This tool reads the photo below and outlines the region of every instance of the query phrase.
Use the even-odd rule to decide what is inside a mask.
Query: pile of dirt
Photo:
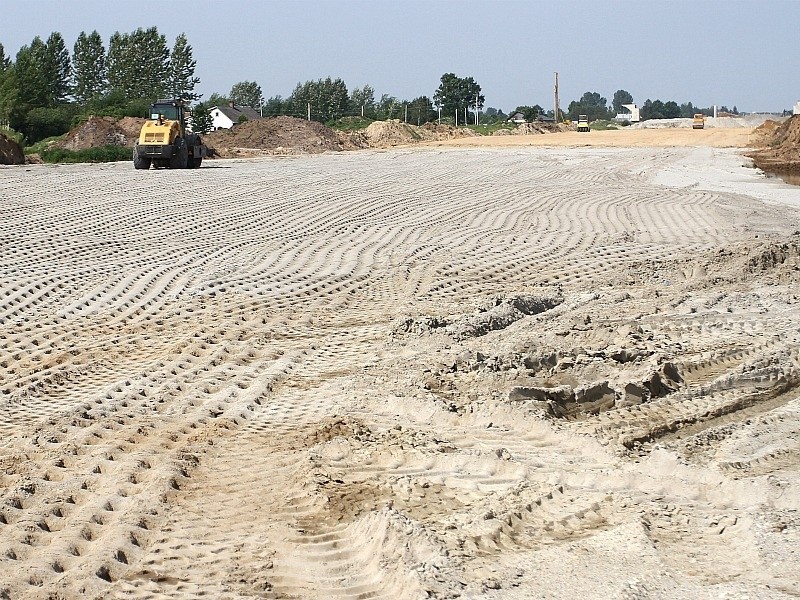
[[[204,136],[205,143],[214,148],[217,156],[224,157],[256,156],[266,154],[300,154],[347,150],[359,148],[348,136],[341,135],[321,123],[287,116],[279,116],[272,118],[253,120],[235,125],[232,129],[218,130]]]
[[[69,132],[66,137],[58,146],[73,151],[83,150],[94,147],[100,147],[109,145],[133,147],[136,142],[145,119],[141,118],[127,117],[121,119],[105,116],[91,116],[86,122],[78,126]]]
[[[368,126],[363,134],[369,147],[377,148],[412,144],[420,142],[436,141],[477,136],[474,132],[467,128],[459,128],[451,126],[428,123],[422,126],[416,126],[396,120],[375,121]]]
[[[436,141],[469,137],[476,137],[478,134],[466,127],[456,127],[448,125],[444,125],[433,123],[427,123],[418,128],[432,133],[435,137]]]
[[[780,172],[800,172],[800,115],[795,115],[780,124],[770,121],[766,122],[756,130],[757,137],[754,139],[763,147],[749,154],[758,167],[767,171]]]
[[[16,165],[24,163],[24,152],[17,142],[9,138],[4,134],[0,132],[0,164],[9,165]]]
[[[563,124],[536,122],[522,123],[515,129],[511,133],[515,135],[531,135],[553,133],[569,130],[569,127]]]

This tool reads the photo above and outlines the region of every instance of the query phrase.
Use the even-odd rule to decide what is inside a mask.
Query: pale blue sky
[[[487,105],[509,111],[521,104],[553,106],[553,73],[559,71],[562,109],[587,91],[598,92],[610,101],[616,89],[627,89],[640,106],[647,98],[694,103],[701,106],[725,105],[749,112],[787,110],[800,99],[800,0],[666,0],[610,1],[564,0],[547,2],[512,0],[314,0],[198,0],[188,1],[158,0],[0,0],[0,41],[10,57],[39,34],[44,40],[53,31],[61,32],[70,50],[80,32],[98,30],[107,46],[111,34],[155,25],[172,46],[176,35],[184,31],[193,47],[202,94],[227,93],[236,81],[256,80],[266,96],[289,96],[298,82],[341,76],[350,90],[370,83],[378,99],[383,92],[405,100],[434,93],[444,72],[473,77],[482,87]]]

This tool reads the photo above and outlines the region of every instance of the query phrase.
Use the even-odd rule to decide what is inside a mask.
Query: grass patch
[[[503,122],[498,122],[496,123],[488,124],[470,125],[464,126],[479,135],[493,135],[496,131],[505,129],[506,130],[513,131],[516,127],[516,125],[510,124]]]
[[[45,163],[99,163],[132,160],[132,149],[127,147],[110,145],[109,146],[95,147],[77,151],[73,151],[60,148],[45,149],[40,152],[40,156]]]
[[[55,136],[43,139],[29,146],[26,146],[24,150],[26,155],[35,153],[40,155],[51,147],[53,143],[63,140],[66,136],[64,133],[63,135]]]
[[[608,120],[598,120],[590,123],[590,129],[596,131],[613,130],[617,130],[621,128],[618,123],[614,121]]]
[[[357,116],[347,116],[328,123],[326,124],[332,129],[344,132],[357,131],[365,129],[374,121],[368,118]]]

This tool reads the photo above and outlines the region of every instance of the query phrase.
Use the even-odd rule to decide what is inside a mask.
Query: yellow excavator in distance
[[[149,169],[150,167],[178,169],[187,168],[199,168],[203,158],[209,154],[199,134],[188,131],[186,123],[186,116],[183,101],[176,99],[159,99],[151,105],[149,118],[142,127],[138,141],[133,150],[133,161],[135,169]]]

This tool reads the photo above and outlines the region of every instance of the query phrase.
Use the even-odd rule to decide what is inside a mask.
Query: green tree
[[[125,99],[130,100],[146,98],[151,99],[163,97],[168,90],[169,54],[165,36],[159,34],[156,27],[145,29],[140,28],[129,34],[115,33],[110,37],[107,64],[107,75],[110,92],[120,92]]]
[[[96,30],[87,36],[85,32],[81,32],[78,37],[73,49],[72,66],[72,86],[74,98],[81,104],[86,104],[103,96],[106,91],[106,52],[99,34]]]
[[[180,98],[188,102],[193,102],[201,96],[194,92],[195,87],[201,80],[194,76],[196,64],[192,54],[192,46],[188,44],[185,34],[181,33],[176,38],[169,60],[169,73],[168,90],[172,98]]]
[[[419,126],[425,123],[431,122],[437,120],[438,114],[433,105],[432,100],[426,96],[421,96],[414,99],[408,104],[409,116],[409,121]]]
[[[658,99],[654,100],[647,99],[641,108],[640,113],[642,120],[659,119],[667,118],[666,115],[669,111],[673,110],[671,105],[669,109],[665,108],[665,103]]]
[[[36,107],[43,107],[48,105],[49,86],[43,66],[47,63],[47,49],[40,37],[36,36],[29,46],[22,46],[16,55],[15,70],[18,86],[18,102],[26,107],[26,111]]]
[[[217,92],[213,92],[206,102],[209,108],[216,106],[226,106],[230,101],[228,97],[221,94]]]
[[[500,109],[492,107],[486,107],[484,114],[485,122],[489,124],[494,123],[505,121],[508,119],[508,115],[507,115]],[[541,114],[544,114],[543,110]]]
[[[4,73],[10,65],[10,58],[5,56],[5,51],[4,47],[2,43],[0,43],[0,74]]]
[[[545,112],[543,108],[537,104],[533,106],[518,106],[511,114],[518,112],[522,113],[526,121],[529,122],[535,121],[539,116],[544,114]]]
[[[633,98],[631,94],[625,90],[621,89],[615,92],[612,101],[612,109],[615,114],[619,114],[623,112],[623,105],[633,103]]]
[[[213,124],[213,120],[210,113],[208,104],[203,103],[198,103],[193,107],[191,120],[192,122],[192,131],[199,133],[207,133],[212,130]]]
[[[577,120],[580,115],[587,115],[590,120],[608,119],[611,116],[608,111],[606,98],[602,97],[596,92],[585,92],[579,101],[572,101],[568,107],[568,111],[569,117],[573,120]]]
[[[662,113],[664,118],[671,119],[680,117],[680,108],[675,101],[668,101],[664,103]]]
[[[70,56],[63,38],[59,32],[52,32],[45,45],[46,59],[43,65],[44,75],[48,88],[48,106],[54,106],[65,102],[70,92],[71,66]]]
[[[485,98],[481,93],[481,88],[472,77],[461,78],[452,73],[445,73],[440,79],[440,85],[434,94],[433,101],[437,107],[441,108],[443,114],[448,117],[453,116],[456,126],[467,108],[478,110],[484,106]]]
[[[266,100],[262,109],[264,116],[276,116],[285,114],[289,107],[287,103],[279,94]]]
[[[15,67],[14,63],[9,63],[0,75],[0,119],[7,122],[12,121],[12,113],[18,105],[18,101],[19,91]]]
[[[324,80],[310,81],[298,84],[289,99],[293,110],[299,113],[305,110],[310,103],[312,119],[323,122],[339,119],[347,113],[349,101],[349,95],[345,82],[339,78],[334,80],[329,77]]]
[[[379,120],[387,120],[396,118],[399,116],[401,108],[401,104],[396,97],[383,93],[380,99],[375,105],[376,117]]]
[[[694,107],[692,102],[688,102],[680,105],[680,117],[685,118],[692,118],[695,113],[697,112]]]
[[[375,114],[375,103],[374,90],[370,85],[365,85],[361,88],[356,88],[351,91],[349,105],[349,111],[353,114],[357,114],[372,118]]]
[[[117,31],[110,36],[107,57],[107,72],[106,70],[108,90],[111,95],[117,95],[123,99],[127,96],[127,86],[126,77],[131,69],[126,63],[130,52],[130,38],[128,34],[122,34]]]
[[[11,105],[7,98],[10,93],[9,86],[10,85],[16,88],[16,82],[12,81],[13,75],[13,68],[10,59],[6,57],[3,45],[0,42],[0,121],[7,121],[8,117],[7,112]],[[14,96],[16,95],[14,90]]]
[[[255,109],[259,109],[263,104],[264,100],[261,88],[255,81],[243,81],[233,85],[228,96],[230,101],[240,105],[248,106]]]

